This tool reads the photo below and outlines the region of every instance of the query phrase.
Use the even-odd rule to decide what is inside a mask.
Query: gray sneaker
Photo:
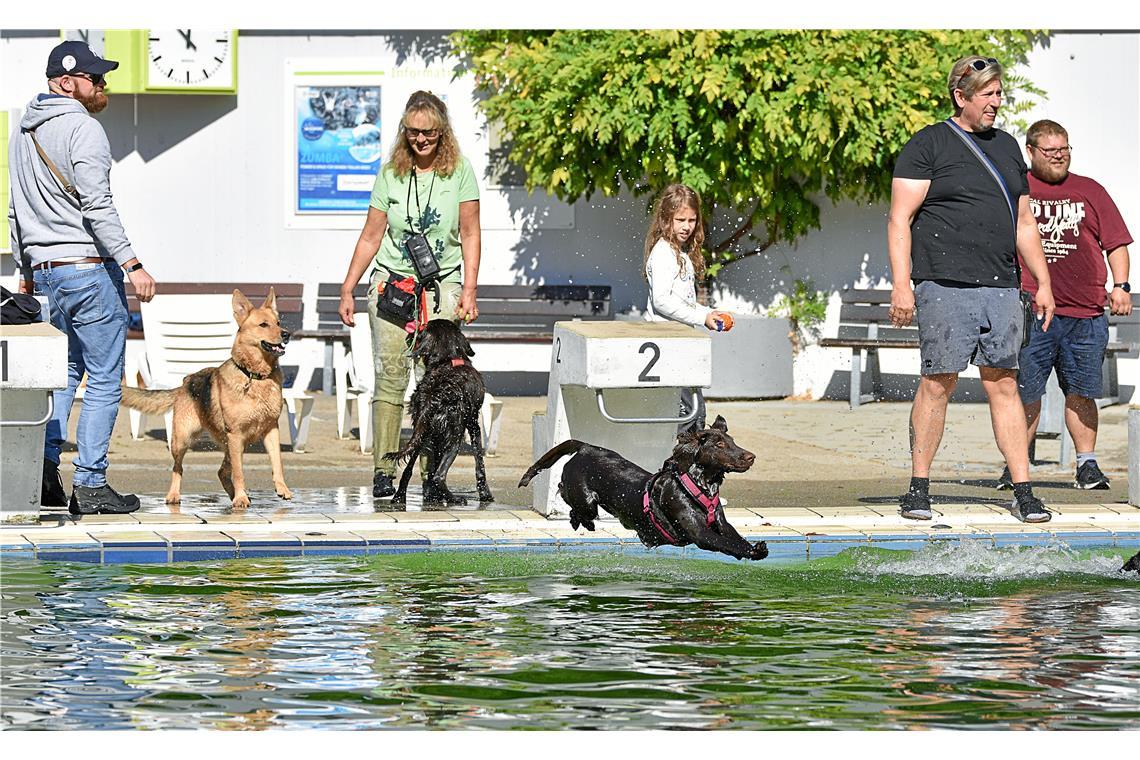
[[[1021,501],[1015,496],[1009,507],[1012,514],[1021,521],[1027,523],[1041,523],[1051,521],[1052,514],[1046,509],[1042,501],[1035,496],[1031,496]]]
[[[1109,479],[1102,473],[1097,464],[1096,460],[1088,460],[1076,471],[1074,486],[1079,489],[1088,490],[1107,490],[1110,488]]]
[[[75,486],[69,504],[69,512],[74,515],[107,514],[124,514],[133,512],[139,509],[140,501],[137,496],[129,494],[120,495],[108,484],[96,487]]]
[[[901,516],[907,519],[918,520],[931,520],[933,516],[931,508],[931,501],[928,495],[913,493],[909,491],[901,497],[899,512]]]

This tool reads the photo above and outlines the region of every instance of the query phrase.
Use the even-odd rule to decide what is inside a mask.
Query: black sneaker
[[[43,462],[43,467],[41,485],[41,506],[56,507],[68,506],[68,499],[62,483],[58,464],[45,458]]]
[[[996,486],[996,490],[1013,490],[1013,485],[1008,465],[1003,470]]]
[[[373,498],[382,498],[389,497],[395,494],[396,489],[393,483],[393,476],[378,470],[374,472],[373,485]]]
[[[1021,521],[1027,523],[1041,523],[1051,521],[1052,514],[1046,509],[1042,501],[1035,496],[1031,496],[1021,501],[1015,496],[1009,507],[1012,514]]]
[[[931,520],[933,516],[931,508],[931,501],[928,495],[909,492],[902,496],[900,503],[899,514],[906,519],[919,520]]]
[[[1108,478],[1102,473],[1095,459],[1087,461],[1077,470],[1074,485],[1076,488],[1086,490],[1108,490],[1110,487]]]
[[[96,487],[75,486],[69,504],[69,512],[74,515],[107,514],[124,514],[133,512],[139,509],[140,502],[137,496],[129,494],[121,495],[107,484]]]

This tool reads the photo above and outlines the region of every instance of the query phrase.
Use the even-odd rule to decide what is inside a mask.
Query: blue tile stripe
[[[633,554],[721,559],[721,555],[701,550],[695,546],[646,548],[633,536],[588,536],[484,535],[431,537],[431,533],[380,537],[347,533],[309,536],[296,531],[288,534],[244,538],[236,531],[222,539],[183,537],[168,539],[153,533],[134,541],[121,536],[55,543],[28,541],[0,545],[0,559],[28,559],[93,562],[102,564],[201,561],[257,556],[289,556],[411,552],[437,550],[530,551],[616,551]],[[749,541],[765,540],[769,546],[769,561],[799,561],[834,555],[850,547],[872,547],[890,549],[916,549],[935,541],[978,541],[998,546],[1037,545],[1059,540],[1072,543],[1130,548],[1140,547],[1140,531],[1071,531],[1059,526],[1057,530],[1034,532],[940,532],[935,534],[855,532],[847,534],[766,535],[762,533],[747,535]]]

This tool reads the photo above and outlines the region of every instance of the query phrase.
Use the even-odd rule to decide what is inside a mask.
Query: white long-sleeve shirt
[[[667,241],[659,240],[652,249],[645,268],[650,290],[645,317],[646,321],[676,321],[695,327],[703,327],[708,314],[713,310],[697,303],[695,280],[692,264],[687,255],[682,254],[679,267],[677,253]]]

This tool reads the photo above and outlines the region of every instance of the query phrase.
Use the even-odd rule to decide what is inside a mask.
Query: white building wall
[[[107,129],[116,162],[112,176],[117,205],[136,251],[159,281],[225,281],[340,282],[360,229],[293,229],[285,225],[292,126],[284,99],[287,59],[365,59],[384,71],[382,125],[386,153],[407,94],[421,87],[446,95],[462,148],[481,177],[486,166],[488,143],[483,119],[475,108],[470,76],[450,80],[454,61],[433,58],[445,33],[404,31],[387,34],[241,33],[239,40],[239,93],[237,97],[153,95],[112,97],[112,106],[99,117]],[[548,197],[484,187],[482,283],[567,282],[611,284],[616,310],[645,306],[640,264],[647,199],[593,197],[559,209],[553,227],[540,222]],[[1073,171],[1094,177],[1109,189],[1135,234],[1140,228],[1140,33],[1077,33],[1055,34],[1048,47],[1034,52],[1023,71],[1050,94],[1027,118],[1051,117],[1065,125],[1075,146]],[[823,199],[822,228],[792,246],[776,246],[763,256],[732,266],[722,275],[719,304],[745,312],[761,312],[797,277],[811,277],[818,289],[833,293],[824,334],[835,334],[841,288],[888,284],[884,205],[833,204]],[[0,37],[0,108],[19,109],[42,88],[46,56],[59,37],[49,35]],[[809,346],[796,361],[796,393],[845,398],[850,352]],[[918,358],[914,351],[882,352],[882,371],[896,377],[899,395],[906,396],[915,379]],[[1125,360],[1121,384],[1136,387],[1137,360]],[[3,274],[11,275],[11,257],[4,256]]]

